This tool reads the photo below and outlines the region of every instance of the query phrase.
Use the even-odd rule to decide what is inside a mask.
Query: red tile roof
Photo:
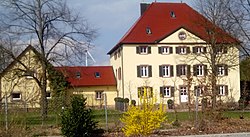
[[[110,66],[71,66],[73,67],[68,66],[65,66],[61,67],[55,67],[55,69],[60,71],[63,72],[64,76],[67,77],[68,82],[70,82],[71,86],[77,87],[86,86],[116,86],[116,80],[113,72],[113,68]],[[96,77],[94,73],[99,72],[100,76],[101,77]],[[77,73],[80,73],[80,78],[78,78],[76,77]]]
[[[109,55],[122,44],[151,43],[157,43],[181,28],[183,28],[189,31],[205,41],[209,42],[209,39],[208,30],[214,29],[216,33],[216,43],[238,43],[238,40],[234,38],[224,31],[220,29],[220,28],[213,24],[200,14],[184,3],[165,3],[153,2],[144,13],[121,39],[115,47],[108,52]],[[148,26],[151,30],[152,34],[147,34],[146,29]],[[170,17],[170,12],[174,12],[176,16],[175,18]]]

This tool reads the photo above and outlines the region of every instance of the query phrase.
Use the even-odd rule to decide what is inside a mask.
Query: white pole
[[[86,49],[85,52],[85,66],[88,66],[88,60],[87,62],[88,59],[87,58],[88,54]]]
[[[7,96],[5,94],[5,124],[6,132],[8,129],[8,109]]]
[[[107,98],[106,93],[104,93],[104,97],[105,109],[105,118],[106,122],[105,120],[106,124],[106,131],[108,128],[108,122],[107,109]]]
[[[195,92],[196,92],[196,116],[195,121],[196,119],[195,124],[196,122],[196,128],[198,128],[198,87]]]

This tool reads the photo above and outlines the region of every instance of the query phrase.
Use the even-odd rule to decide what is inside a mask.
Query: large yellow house
[[[200,102],[202,98],[206,97],[210,103],[212,87],[216,87],[216,92],[217,100],[224,102],[237,102],[240,97],[239,55],[239,52],[236,46],[239,42],[234,38],[206,19],[200,14],[184,3],[161,3],[155,2],[151,4],[142,4],[142,14],[136,22],[113,48],[108,53],[110,56],[110,63],[113,67],[117,82],[118,96],[135,100],[138,102],[144,91],[150,92],[147,95],[155,95],[159,101],[163,100],[165,104],[170,99],[174,101],[176,105],[186,104],[187,102],[194,103],[197,96]],[[211,83],[210,78],[216,76],[216,83]]]
[[[6,98],[9,105],[9,107],[30,108],[39,108],[40,104],[41,92],[39,87],[34,78],[39,79],[42,74],[41,65],[39,60],[37,57],[39,54],[36,49],[29,45],[0,75],[1,82],[0,89],[0,98],[2,103],[4,103]],[[64,100],[68,100],[71,95],[78,94],[84,95],[84,97],[87,97],[87,106],[102,107],[107,103],[108,106],[114,106],[115,104],[114,98],[117,97],[116,82],[113,71],[113,68],[110,66],[88,66],[90,67],[78,66],[68,67],[55,67],[56,70],[61,71],[65,75],[67,80],[70,84],[70,87],[67,88],[67,96]],[[50,81],[48,81],[46,97],[49,100],[53,98],[53,94],[49,86]]]
[[[38,54],[37,50],[32,47],[33,46],[29,46],[7,67],[1,74],[1,84],[0,89],[1,101],[4,102],[6,98],[9,105],[9,107],[16,106],[16,107],[29,108],[35,108],[40,107],[40,100],[41,94],[40,89],[38,85],[34,79],[34,77],[38,79],[40,78],[42,73],[41,66],[40,62],[37,56]],[[48,99],[52,96],[50,96],[49,88],[47,85],[47,97]]]

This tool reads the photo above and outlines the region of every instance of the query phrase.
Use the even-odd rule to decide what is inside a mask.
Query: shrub
[[[77,96],[74,96],[71,101],[71,107],[66,109],[62,114],[62,129],[61,127],[62,134],[68,137],[85,137],[92,136],[95,131],[96,131],[97,123],[93,121],[93,117],[91,109],[87,109],[86,106],[86,98],[81,97]]]
[[[166,119],[165,113],[163,112],[162,103],[160,104],[160,108],[154,106],[154,104],[156,101],[156,100],[152,98],[150,99],[146,97],[146,92],[143,93],[145,94],[143,100],[141,97],[141,106],[135,106],[131,105],[128,110],[128,111],[124,113],[121,119],[122,123],[123,121],[124,126],[122,129],[126,136],[146,136],[152,133],[153,131],[154,130],[160,127],[162,122],[164,122]]]
[[[131,100],[131,105],[136,106],[136,101],[135,100]]]

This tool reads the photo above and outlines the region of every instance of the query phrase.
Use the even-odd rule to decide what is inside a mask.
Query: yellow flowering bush
[[[122,129],[122,130],[126,136],[132,136],[141,135],[146,136],[152,133],[153,131],[154,130],[160,127],[162,122],[163,122],[166,120],[166,116],[164,112],[163,111],[163,106],[161,102],[159,108],[154,105],[156,103],[156,99],[154,97],[150,98],[148,97],[146,92],[144,92],[144,96],[140,98],[141,104],[140,106],[135,106],[131,105],[128,109],[128,111],[124,113],[121,119],[121,120],[124,125],[124,126]]]

